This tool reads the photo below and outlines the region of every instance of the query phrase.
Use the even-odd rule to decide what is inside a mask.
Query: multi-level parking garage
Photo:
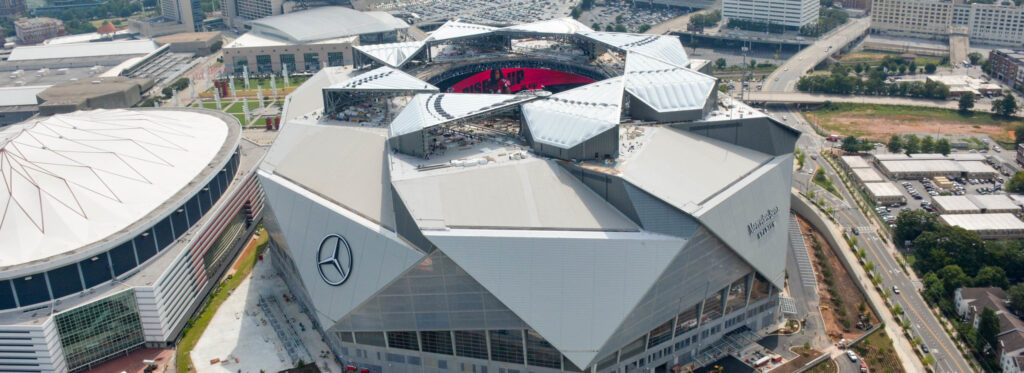
[[[0,372],[56,372],[79,371],[143,345],[164,346],[174,343],[188,318],[221,275],[261,214],[262,192],[252,172],[260,151],[241,141],[238,120],[223,113],[199,109],[86,111],[33,119],[0,129],[0,346]]]
[[[257,171],[268,200],[266,224],[272,238],[268,255],[338,357],[348,365],[376,372],[572,372],[674,371],[707,364],[750,343],[779,324],[778,295],[783,286],[793,153],[798,132],[718,92],[716,79],[695,70],[677,37],[598,32],[567,18],[500,29],[451,21],[420,42],[356,47],[357,70],[328,67],[289,97],[287,124]],[[606,72],[587,83],[560,84],[564,89],[547,91],[549,73],[532,82],[524,68],[549,69],[554,65],[517,66],[515,61],[573,62],[578,68]],[[480,94],[448,88],[449,76],[472,76],[485,73]],[[479,66],[482,70],[444,74],[452,66]],[[310,97],[323,97],[324,105],[307,105]]]

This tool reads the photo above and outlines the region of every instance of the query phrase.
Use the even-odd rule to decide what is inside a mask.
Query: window
[[[287,71],[291,72],[295,72],[295,54],[280,54],[280,61],[282,69],[287,68]],[[261,68],[260,72],[264,72]],[[266,71],[269,72],[271,71]]]
[[[489,330],[491,353],[491,359],[495,361],[523,364],[523,335],[521,330]]]
[[[243,74],[245,71],[248,64],[247,58],[243,56],[235,56],[233,62],[234,73],[239,74]]]
[[[488,359],[488,356],[485,331],[473,330],[471,331],[454,331],[456,355],[466,357],[481,359]]]
[[[717,291],[713,294],[705,299],[703,309],[702,317],[702,322],[705,323],[718,319],[722,316],[722,295],[720,291]]]
[[[309,72],[316,71],[320,69],[320,63],[319,54],[315,53],[304,53],[303,55],[305,71]]]
[[[452,341],[450,331],[424,331],[420,332],[420,336],[422,347],[422,351],[426,352],[449,355],[453,355]]]
[[[395,332],[387,332],[388,342],[389,347],[417,351],[419,350],[419,345],[416,332],[412,331],[397,331]]]
[[[727,314],[745,307],[747,297],[746,284],[747,276],[743,276],[732,283],[728,289],[728,293],[726,303],[726,309],[724,313]]]
[[[670,320],[665,323],[651,330],[648,342],[648,348],[650,348],[671,339],[672,335],[672,320]]]
[[[623,362],[634,356],[644,351],[645,341],[645,337],[641,337],[623,347],[621,351],[621,358]]]
[[[561,356],[560,352],[556,349],[536,332],[532,330],[527,330],[526,335],[527,365],[560,369]]]
[[[75,370],[97,360],[144,343],[144,339],[136,302],[134,291],[127,290],[96,302],[90,303],[56,315],[55,320],[69,369]]]
[[[344,63],[344,57],[342,52],[328,52],[327,55],[328,62],[328,66],[342,66]]]
[[[772,285],[762,276],[758,273],[755,273],[755,275],[752,286],[751,285],[750,303],[753,303],[769,296],[771,289]]]
[[[382,332],[354,332],[356,343],[381,347],[385,347],[384,336]]]
[[[257,67],[257,71],[263,73],[267,73],[272,72],[272,64],[270,55],[257,55],[256,57]]]

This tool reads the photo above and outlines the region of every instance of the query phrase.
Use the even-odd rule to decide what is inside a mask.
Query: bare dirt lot
[[[815,268],[819,290],[821,310],[829,336],[832,340],[837,342],[842,339],[852,340],[864,334],[864,330],[858,328],[859,315],[865,313],[872,323],[877,323],[878,318],[867,305],[864,296],[823,236],[802,219],[798,218],[800,228],[811,251],[811,260]]]
[[[835,104],[835,108],[810,111],[804,113],[809,120],[828,132],[861,137],[884,142],[893,134],[903,135],[909,133],[976,134],[986,134],[1001,142],[1013,142],[1013,127],[1021,124],[1020,120],[1007,120],[995,118],[988,114],[976,113],[966,116],[959,114],[954,110],[931,108],[864,104]]]

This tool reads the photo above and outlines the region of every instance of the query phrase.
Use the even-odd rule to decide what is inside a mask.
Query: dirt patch
[[[858,328],[858,323],[862,314],[872,323],[877,323],[878,318],[867,305],[866,299],[836,254],[821,234],[815,230],[805,221],[798,217],[797,219],[808,246],[811,248],[810,257],[816,273],[816,280],[819,288],[820,304],[821,311],[829,337],[835,342],[845,339],[852,340],[864,334],[865,330]]]
[[[799,356],[771,370],[774,373],[791,373],[796,371],[823,354],[823,352],[815,350],[806,350],[801,347],[797,347],[791,350],[799,355]]]
[[[869,111],[864,113],[847,113],[841,116],[824,116],[813,113],[806,113],[807,118],[826,129],[845,134],[850,134],[876,141],[886,141],[894,134],[902,135],[908,133],[977,134],[987,134],[1001,141],[1009,141],[1012,137],[1013,131],[1008,131],[1001,126],[972,124],[961,121],[934,119],[924,120],[920,117],[910,115],[890,116],[876,116]]]

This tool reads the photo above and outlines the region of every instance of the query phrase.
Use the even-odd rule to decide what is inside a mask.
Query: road
[[[803,74],[831,55],[835,50],[844,46],[854,39],[863,35],[870,25],[870,16],[861,18],[851,18],[849,22],[819,41],[805,48],[795,55],[769,76],[763,90],[768,91],[791,91],[791,86],[795,84]]]

